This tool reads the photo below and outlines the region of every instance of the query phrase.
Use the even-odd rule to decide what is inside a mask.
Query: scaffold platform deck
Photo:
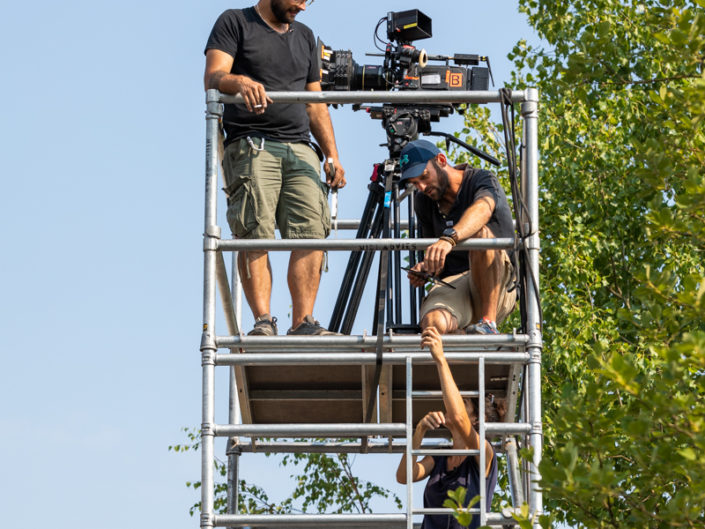
[[[293,356],[288,365],[279,364],[239,366],[239,399],[241,415],[245,424],[320,423],[361,423],[368,400],[372,374],[371,366],[345,364],[325,365],[311,365],[293,364],[300,353],[289,352]],[[374,422],[403,422],[405,415],[405,375],[403,365],[385,365],[380,376],[378,412],[373,418]],[[516,352],[517,348],[496,347],[488,353],[496,353],[503,363],[487,363],[485,391],[500,399],[506,399],[509,409],[515,409],[519,388],[521,355],[515,355],[517,363],[506,363],[506,352]],[[418,422],[428,411],[442,409],[443,405],[438,386],[438,377],[434,364],[420,364],[414,371],[413,391],[418,394],[414,396],[414,423]],[[469,363],[453,365],[451,369],[461,391],[468,396],[478,396],[477,368]],[[366,352],[362,349],[331,352],[342,357]],[[264,355],[271,354],[278,350],[274,348],[260,352]],[[487,348],[477,348],[474,353],[489,352]],[[506,421],[512,420],[513,414],[507,413]],[[418,349],[415,354],[422,357],[424,352]]]

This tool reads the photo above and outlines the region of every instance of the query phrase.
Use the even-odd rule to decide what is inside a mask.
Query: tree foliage
[[[318,453],[302,454],[285,454],[277,460],[280,466],[293,468],[295,472],[290,475],[295,486],[293,491],[285,499],[277,501],[270,499],[265,490],[252,481],[238,480],[238,512],[242,514],[281,514],[297,512],[338,513],[372,513],[371,502],[376,499],[389,499],[401,510],[401,502],[397,495],[385,488],[354,476],[353,462],[348,454],[322,454]],[[227,512],[227,464],[216,458],[214,462],[216,476],[220,476],[220,480],[215,483],[215,496],[214,507],[216,512],[223,514]],[[184,428],[189,443],[169,446],[169,450],[176,452],[184,452],[200,449],[200,432],[194,429]],[[200,488],[202,482],[196,481],[185,484],[195,490]],[[200,509],[200,501],[190,508],[191,516]]]
[[[517,87],[538,86],[541,96],[539,124],[542,234],[542,286],[545,327],[544,371],[545,451],[541,469],[546,508],[557,520],[579,527],[702,527],[705,523],[705,463],[701,456],[705,447],[705,330],[703,253],[705,249],[705,89],[705,1],[520,0],[520,6],[548,46],[534,49],[521,42],[513,49]]]

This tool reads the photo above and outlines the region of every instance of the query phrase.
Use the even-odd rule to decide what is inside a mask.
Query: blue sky
[[[0,524],[6,527],[100,528],[198,527],[198,518],[188,516],[188,507],[199,498],[183,483],[200,478],[200,458],[168,452],[166,446],[185,441],[180,427],[200,425],[200,328],[202,313],[202,258],[204,147],[203,47],[215,18],[226,8],[251,6],[250,2],[125,1],[116,3],[70,0],[65,2],[28,1],[4,6],[0,27],[2,79],[0,92],[2,260],[0,280],[0,407]],[[364,0],[355,2],[318,0],[298,18],[335,49],[352,49],[357,63],[380,64],[381,58],[363,56],[373,51],[372,33],[378,19],[390,11],[419,8],[433,19],[434,38],[417,43],[432,53],[480,53],[490,55],[498,87],[510,78],[507,54],[518,39],[536,40],[514,2]],[[349,186],[340,194],[340,218],[359,218],[372,163],[385,159],[381,124],[347,108],[331,111]],[[242,474],[268,488],[274,498],[291,489],[272,459],[246,455]],[[315,317],[327,323],[345,260],[338,255],[323,280]],[[358,456],[355,467],[363,477],[391,486],[396,457]],[[282,270],[286,260],[274,259],[275,293],[272,310],[286,330],[289,301]],[[225,373],[218,375],[217,421],[226,421]],[[460,122],[450,119],[436,126],[451,133]],[[251,314],[245,313],[245,329],[251,327]],[[221,197],[221,224],[227,233]],[[358,332],[372,323],[360,321]]]

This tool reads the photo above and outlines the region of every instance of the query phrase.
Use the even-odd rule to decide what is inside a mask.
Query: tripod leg
[[[393,275],[389,275],[394,278],[390,295],[393,295],[394,315],[394,319],[391,325],[402,325],[403,321],[402,314],[402,307],[401,264],[401,250],[394,250],[394,264]],[[397,239],[401,237],[400,223],[399,184],[394,182],[392,191],[393,209],[393,236]],[[391,320],[392,311],[389,310],[388,314]]]
[[[410,301],[409,305],[410,311],[410,322],[415,325],[418,321],[417,293],[418,289],[409,283],[409,297]],[[415,238],[416,224],[414,213],[414,194],[412,193],[408,199],[409,238]],[[416,251],[410,250],[408,255],[409,263],[409,267],[412,268],[417,264]]]
[[[349,299],[353,282],[359,273],[358,268],[363,251],[352,251],[343,277],[343,281],[332,314],[328,329],[334,332],[339,332],[348,299]],[[373,217],[381,199],[380,186],[374,183],[370,185],[370,191],[356,236],[359,239],[367,239],[374,223]],[[350,330],[341,332],[348,334]]]
[[[364,251],[364,256],[360,265],[358,272],[344,319],[341,332],[346,335],[350,333],[356,317],[375,253],[373,250]],[[377,211],[370,234],[370,238],[378,238],[381,232],[382,226],[382,208],[380,207]],[[373,329],[376,328],[376,319],[373,325]]]

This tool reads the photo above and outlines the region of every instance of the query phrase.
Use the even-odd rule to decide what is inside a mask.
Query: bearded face
[[[278,22],[282,24],[290,24],[294,22],[296,16],[301,10],[298,6],[299,4],[286,0],[271,0],[271,9]]]
[[[449,177],[448,172],[439,165],[435,159],[431,159],[431,163],[436,173],[436,180],[434,184],[427,187],[425,194],[435,201],[439,201],[444,195],[449,185]]]

